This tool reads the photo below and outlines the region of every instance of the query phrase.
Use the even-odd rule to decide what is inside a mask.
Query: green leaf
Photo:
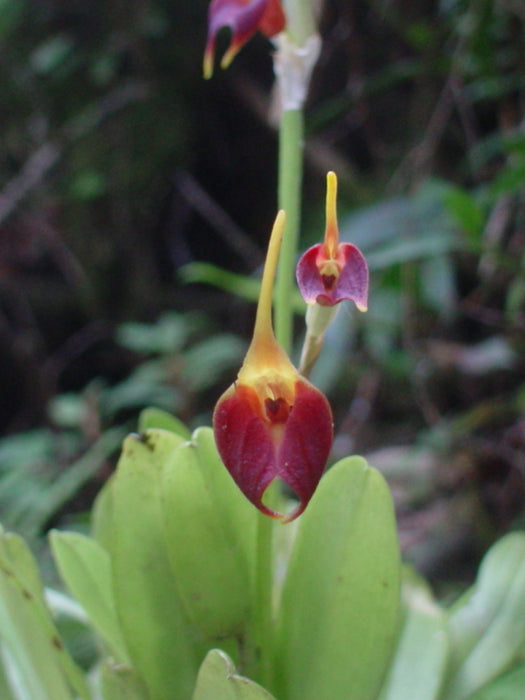
[[[436,256],[431,259],[426,259],[421,262],[420,274],[421,297],[428,305],[442,316],[451,318],[454,313],[457,313],[457,292],[454,266],[449,256]]]
[[[444,205],[444,198],[448,192],[449,186],[439,181],[428,180],[420,183],[414,195],[384,199],[371,205],[359,208],[341,219],[340,232],[342,240],[351,242],[360,247],[366,257],[371,270],[381,269],[390,265],[431,255],[435,252],[443,253],[456,248],[460,244],[452,218]]]
[[[74,50],[74,43],[69,36],[64,33],[49,37],[33,51],[30,57],[30,62],[34,70],[38,73],[44,75],[52,72],[67,62]]]
[[[103,404],[104,414],[109,418],[114,418],[119,412],[140,409],[151,405],[155,405],[170,411],[176,410],[181,403],[181,390],[170,383],[169,369],[168,364],[161,360],[151,360],[141,364],[124,380],[104,391]]]
[[[250,611],[253,562],[255,547],[256,511],[240,492],[222,463],[216,449],[212,429],[201,428],[194,432],[192,443],[184,443],[172,452],[163,472],[162,491],[168,549],[178,588],[188,614],[193,623],[208,637],[221,638],[241,633],[245,627]]]
[[[191,696],[198,667],[197,654],[189,634],[177,588],[168,559],[161,505],[161,475],[166,462],[184,439],[170,432],[152,429],[139,436],[130,435],[124,442],[122,454],[111,487],[111,534],[105,537],[110,549],[113,572],[115,603],[128,650],[134,667],[148,688],[150,696],[156,700],[182,700]]]
[[[109,555],[95,540],[76,533],[55,531],[50,534],[52,549],[60,574],[71,592],[84,609],[94,627],[110,647],[111,653],[121,664],[129,662],[125,644],[116,613],[113,594],[111,566]]]
[[[468,700],[522,700],[524,695],[525,683],[525,663],[513,669],[481,689],[468,698]]]
[[[77,697],[89,700],[88,689],[82,674],[73,662],[60,639],[45,603],[37,566],[28,548],[19,536],[1,532],[0,537],[0,640],[2,648],[2,657],[10,689],[15,698],[27,700],[72,700]]]
[[[475,586],[452,610],[449,619],[449,630],[451,645],[450,681],[443,698],[447,700],[460,700],[466,698],[503,672],[516,660],[525,643],[525,534],[516,532],[504,537],[491,548],[483,560]]]
[[[192,700],[272,700],[273,696],[260,686],[246,678],[236,675],[234,666],[230,658],[222,651],[213,648],[207,655],[200,669],[194,694]]]
[[[390,494],[382,476],[361,458],[349,458],[339,462],[324,476],[301,520],[283,589],[276,656],[278,696],[292,700],[317,700],[324,697],[333,700],[375,700],[394,647],[399,616],[400,563],[394,515]]]
[[[450,185],[448,191],[445,196],[445,204],[459,225],[470,235],[472,239],[477,239],[481,233],[485,219],[485,213],[473,194],[462,188]]]
[[[117,450],[125,434],[122,428],[116,427],[103,432],[98,440],[76,461],[60,474],[45,490],[34,494],[31,512],[25,517],[25,527],[31,532],[38,532],[47,520],[63,506],[69,499],[73,497],[84,484],[98,472],[109,456]]]
[[[183,283],[206,283],[233,294],[248,301],[256,303],[259,297],[260,285],[260,280],[230,272],[209,263],[196,262],[187,264],[178,270],[178,275]]]
[[[455,236],[445,233],[440,237],[413,238],[411,239],[393,241],[381,248],[367,254],[367,261],[371,270],[382,270],[393,265],[429,258],[455,250],[460,247],[460,242]]]
[[[113,533],[113,499],[112,494],[115,475],[112,475],[104,485],[98,494],[94,502],[91,514],[91,528],[93,537],[108,553],[113,551],[112,543]]]
[[[105,174],[94,169],[82,169],[71,181],[69,187],[70,196],[75,199],[82,201],[88,201],[102,196],[108,192],[108,181]]]
[[[404,623],[391,666],[379,700],[437,700],[444,679],[448,654],[448,642],[446,626],[445,613],[435,602],[427,586],[413,575],[404,582],[403,593],[405,604],[405,614]]]
[[[494,180],[491,186],[492,193],[497,196],[502,194],[518,192],[522,191],[525,181],[525,159],[521,158],[513,160],[512,165],[507,165]]]
[[[163,314],[153,323],[142,323],[134,322],[122,323],[117,329],[117,341],[127,348],[139,353],[165,355],[171,356],[173,353],[180,352],[191,336],[202,324],[202,319],[195,315],[185,315],[173,312]]]
[[[228,333],[219,333],[196,344],[185,352],[183,370],[185,381],[192,392],[199,392],[209,388],[225,371],[237,368],[241,363],[246,351],[246,344],[237,337]]]
[[[5,41],[10,33],[17,28],[23,17],[25,8],[25,0],[0,0],[0,37]]]
[[[103,700],[151,700],[147,690],[134,671],[129,667],[124,665],[116,664],[111,660],[107,660],[102,665],[100,671],[100,677],[101,693]]]
[[[183,283],[204,283],[209,284],[247,301],[256,303],[259,297],[260,287],[260,280],[231,272],[209,263],[195,262],[183,266],[178,271],[178,275]],[[303,299],[297,290],[292,296],[289,301],[293,308],[294,312],[304,316],[305,306]]]
[[[5,666],[0,663],[0,697],[3,700],[21,700],[14,695],[10,685],[7,677],[6,672]],[[0,643],[0,651],[3,655],[2,645]]]
[[[181,421],[171,414],[166,411],[157,408],[152,407],[144,409],[140,414],[138,426],[140,434],[148,429],[153,428],[167,430],[187,440],[191,439],[191,432]]]

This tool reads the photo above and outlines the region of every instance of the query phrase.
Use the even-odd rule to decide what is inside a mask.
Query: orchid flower
[[[327,176],[326,223],[324,242],[312,246],[301,256],[296,269],[297,282],[302,296],[307,304],[318,304],[324,306],[332,306],[344,300],[352,300],[360,311],[367,311],[368,283],[368,268],[365,258],[355,245],[345,242],[340,243],[336,209],[337,179],[335,172],[329,172]]]
[[[227,68],[240,49],[258,30],[268,37],[272,37],[281,32],[284,28],[286,22],[285,15],[280,0],[212,0],[208,13],[208,35],[204,57],[204,76],[209,79],[213,72],[213,65],[215,56],[216,38],[219,31],[224,27],[229,27],[231,31],[231,39],[229,47],[221,60],[221,68]]]
[[[325,396],[309,382],[300,375],[276,340],[272,325],[272,293],[285,217],[282,211],[277,216],[271,235],[262,281],[253,337],[237,379],[220,398],[214,411],[213,426],[217,448],[226,467],[242,492],[260,511],[288,523],[302,513],[314,492],[326,465],[333,439],[333,421],[331,409]],[[291,514],[285,515],[269,508],[262,500],[267,488],[278,477],[294,491],[301,502]]]

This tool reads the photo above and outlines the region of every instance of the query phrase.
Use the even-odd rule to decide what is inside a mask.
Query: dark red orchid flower
[[[284,212],[280,212],[275,222],[270,241],[262,282],[253,338],[237,379],[220,398],[214,411],[213,426],[217,448],[225,465],[242,492],[260,511],[288,523],[302,513],[314,492],[326,465],[333,439],[333,421],[330,407],[324,395],[299,374],[274,336],[271,317],[273,284],[284,224]],[[295,493],[301,502],[290,515],[284,515],[266,506],[262,500],[267,487],[277,478],[282,479]]]
[[[240,49],[257,31],[261,31],[266,37],[271,37],[281,32],[284,28],[286,20],[280,0],[212,0],[208,13],[208,35],[204,57],[204,75],[207,79],[212,76],[215,53],[215,48],[217,33],[224,27],[229,27],[231,31],[231,39],[229,47],[223,57],[221,63],[221,68],[227,68]]]
[[[324,242],[313,246],[306,251],[299,260],[296,271],[298,285],[302,296],[306,303],[332,306],[344,300],[352,300],[360,311],[366,311],[368,294],[368,268],[365,258],[357,247],[349,243],[339,243],[339,235],[336,210],[337,180],[336,174],[330,171],[327,175],[326,225]]]

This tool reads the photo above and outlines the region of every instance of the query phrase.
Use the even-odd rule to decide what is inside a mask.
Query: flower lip
[[[235,56],[242,47],[258,30],[268,37],[272,37],[282,31],[285,25],[285,16],[280,0],[212,0],[208,13],[208,35],[204,57],[204,76],[209,79],[213,72],[213,67],[217,34],[224,27],[229,27],[231,31],[231,37],[230,44],[221,61],[221,68],[227,68]]]
[[[267,419],[272,423],[277,424],[286,422],[289,416],[291,408],[290,406],[283,397],[280,396],[276,398],[266,398],[264,403]]]
[[[327,176],[326,225],[324,241],[311,247],[301,256],[296,269],[297,280],[300,292],[307,304],[334,305],[344,300],[352,300],[360,311],[367,311],[368,283],[369,273],[365,258],[355,245],[344,242],[340,244],[336,210],[337,179],[335,173],[329,172]]]

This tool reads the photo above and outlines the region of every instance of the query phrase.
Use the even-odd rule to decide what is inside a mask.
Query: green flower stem
[[[316,32],[316,25],[313,0],[283,0],[283,4],[287,20],[287,31],[298,46],[303,45],[311,35]]]
[[[281,250],[276,285],[275,308],[275,329],[277,340],[289,355],[292,347],[293,306],[291,302],[294,286],[294,275],[297,253],[300,220],[304,138],[304,121],[302,109],[283,111],[280,128],[278,186],[278,208],[286,211],[286,223]]]
[[[272,684],[273,628],[272,611],[273,576],[273,533],[274,521],[270,517],[258,512],[256,567],[254,623],[254,658],[255,674],[253,678],[266,688],[270,688]]]

